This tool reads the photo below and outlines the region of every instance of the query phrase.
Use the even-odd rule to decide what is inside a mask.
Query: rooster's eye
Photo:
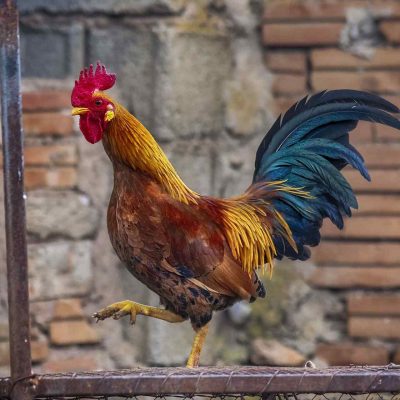
[[[103,105],[102,104],[102,100],[98,99],[100,100],[96,100],[95,103],[97,106]]]

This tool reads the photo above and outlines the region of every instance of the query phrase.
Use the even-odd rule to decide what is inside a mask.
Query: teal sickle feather
[[[349,134],[356,126],[359,120],[381,123],[400,130],[400,121],[393,113],[399,113],[399,109],[388,101],[374,94],[351,90],[335,90],[322,92],[310,97],[305,97],[290,108],[286,114],[278,119],[266,135],[260,145],[256,157],[253,183],[268,181],[284,181],[288,186],[300,188],[310,193],[311,197],[300,197],[288,192],[273,201],[273,206],[280,212],[290,228],[297,246],[297,250],[291,246],[278,234],[273,237],[278,259],[284,256],[294,259],[306,260],[310,255],[309,246],[316,246],[320,241],[320,229],[324,218],[329,218],[339,229],[343,228],[343,216],[351,216],[351,210],[358,207],[356,198],[350,185],[340,172],[347,164],[358,170],[365,179],[371,180],[361,154],[349,143]]]

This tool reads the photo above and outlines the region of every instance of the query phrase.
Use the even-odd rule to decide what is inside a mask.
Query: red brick
[[[65,115],[59,113],[53,112],[44,112],[42,113],[25,113],[23,116],[23,121],[24,131],[29,135],[69,135],[73,133],[73,120],[71,116]]]
[[[369,9],[374,17],[381,19],[399,17],[400,17],[400,3],[396,0],[374,0],[369,3]],[[360,5],[365,4],[365,0],[361,0],[358,4]],[[349,3],[352,4],[354,3]]]
[[[357,145],[357,150],[361,153],[365,160],[366,165],[370,168],[379,168],[392,167],[390,168],[400,167],[400,144],[394,143],[389,144],[383,143],[365,143],[363,144]],[[400,138],[400,131],[397,132]]]
[[[375,129],[376,139],[377,141],[388,142],[396,142],[400,141],[400,134],[399,130],[386,125],[376,124],[374,128]]]
[[[283,97],[279,96],[275,97],[271,108],[272,108],[274,114],[277,115],[284,114],[289,108],[303,97],[305,96],[302,96],[297,95],[295,96]]]
[[[26,168],[25,171],[24,181],[26,190],[27,189],[34,189],[47,186],[47,181],[48,169],[44,168]]]
[[[358,265],[362,264],[377,265],[389,265],[400,264],[400,247],[398,243],[375,242],[345,242],[325,241],[313,250],[313,259],[317,264],[334,265]]]
[[[62,109],[71,108],[70,91],[64,90],[51,90],[46,89],[34,91],[24,92],[22,96],[22,102],[24,111],[44,111],[57,110]]]
[[[316,356],[326,361],[329,365],[336,366],[340,366],[352,364],[359,365],[386,365],[389,361],[389,351],[384,347],[356,345],[351,343],[337,343],[333,344],[318,344],[316,351]]]
[[[395,44],[399,44],[400,42],[400,25],[398,21],[385,21],[380,24],[380,28],[384,35],[388,41]]]
[[[357,239],[400,239],[400,217],[388,216],[385,217],[381,216],[364,216],[355,217],[349,220],[345,221],[344,229],[340,230],[332,223],[328,219],[324,224],[321,232],[324,238]]]
[[[355,191],[372,192],[400,192],[400,171],[395,169],[391,170],[377,170],[369,170],[373,182],[369,182],[360,176],[359,172],[354,170],[345,170],[344,173],[345,176]]]
[[[54,319],[63,319],[80,318],[84,317],[84,314],[82,308],[80,299],[60,299],[56,301],[54,308]]]
[[[369,122],[365,121],[360,121],[357,125],[355,129],[351,132],[350,137],[350,142],[353,144],[363,143],[368,142],[372,142],[373,140],[373,126],[374,125]]]
[[[26,165],[30,166],[45,165],[74,165],[78,162],[77,155],[77,149],[75,145],[69,144],[62,144],[64,145],[44,146],[36,146],[26,147],[24,151]]]
[[[77,150],[76,146],[72,144],[64,144],[60,145],[54,145],[32,146],[28,146],[24,148],[24,158],[26,166],[41,166],[50,165],[61,166],[76,165],[78,161],[78,157]],[[3,161],[2,154],[0,154],[0,166],[3,166]]]
[[[349,314],[356,314],[363,315],[361,314],[378,315],[391,315],[393,316],[400,315],[400,295],[388,294],[363,294],[353,294],[349,295],[347,301]]]
[[[357,197],[359,208],[355,214],[358,215],[372,214],[381,216],[386,215],[393,215],[400,214],[400,195],[391,195],[387,194],[383,195],[376,194],[367,195],[369,194],[361,195],[360,193]]]
[[[288,47],[301,46],[309,47],[317,45],[336,45],[339,40],[341,31],[344,25],[340,23],[334,23],[328,22],[326,23],[315,23],[311,24],[307,23],[274,23],[263,25],[263,45],[270,46]]]
[[[280,51],[267,51],[265,58],[266,65],[269,70],[277,72],[306,73],[306,53],[299,51],[288,51],[284,52]]]
[[[400,54],[396,48],[381,48],[376,50],[371,58],[363,58],[338,49],[316,49],[311,51],[311,62],[314,69],[348,69],[363,68],[367,69],[374,68],[396,68],[400,67]]]
[[[375,71],[359,72],[337,71],[317,71],[312,73],[311,79],[313,90],[317,91],[327,89],[340,89],[345,88],[378,92],[386,92],[391,93],[400,92],[400,71],[387,70],[389,71]]]
[[[371,289],[374,288],[380,289],[387,288],[400,288],[400,268],[391,268],[378,266],[380,267],[322,267],[316,268],[309,279],[310,283],[317,287],[338,289],[361,288]]]
[[[350,317],[348,321],[348,332],[350,336],[354,337],[375,338],[398,339],[400,338],[400,318],[386,317]]]
[[[264,14],[264,20],[320,20],[345,19],[347,9],[353,7],[362,8],[368,8],[373,15],[378,18],[395,17],[400,17],[400,4],[395,0],[375,0],[371,1],[359,0],[346,1],[328,0],[322,0],[318,1],[312,0],[273,0],[266,3]]]
[[[49,361],[42,365],[43,372],[50,373],[75,372],[91,371],[96,370],[99,366],[94,358],[89,356],[79,356],[62,359],[58,359]]]
[[[331,18],[344,18],[344,11],[342,5],[329,3],[322,1],[310,1],[304,0],[300,1],[286,0],[277,0],[273,1],[268,1],[265,8],[264,17],[265,20],[288,19],[288,20],[297,19],[324,19],[328,16]]]
[[[306,91],[306,79],[305,75],[283,74],[274,74],[274,79],[272,89],[274,93],[278,95],[296,94],[303,95]]]
[[[30,190],[44,187],[59,188],[70,188],[76,185],[77,181],[77,172],[75,168],[67,167],[54,168],[50,169],[37,167],[29,167],[25,169],[25,185],[26,189]]]
[[[42,362],[47,359],[49,353],[49,349],[47,341],[31,341],[31,348],[32,362],[39,363],[37,362]]]
[[[399,108],[400,108],[400,94],[384,94],[383,97],[387,100],[395,105]],[[376,124],[379,125],[381,124]]]
[[[52,344],[59,345],[86,344],[91,344],[98,343],[100,339],[98,334],[88,322],[84,320],[67,320],[65,321],[54,321],[50,323],[50,339]]]

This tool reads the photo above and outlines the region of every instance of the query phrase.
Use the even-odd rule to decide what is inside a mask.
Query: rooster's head
[[[102,135],[108,124],[115,116],[115,107],[111,100],[102,91],[106,90],[112,87],[116,80],[115,74],[108,73],[105,67],[98,62],[95,71],[92,64],[88,69],[84,69],[80,74],[79,79],[75,81],[75,85],[71,95],[72,115],[80,115],[80,128],[86,139],[91,143],[95,143],[102,139]]]

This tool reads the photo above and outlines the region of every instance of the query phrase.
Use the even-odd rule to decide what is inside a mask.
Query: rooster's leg
[[[194,339],[190,355],[189,356],[187,363],[187,367],[190,368],[197,367],[199,363],[200,354],[206,337],[208,332],[209,327],[209,323],[198,330]]]
[[[164,320],[172,323],[184,321],[184,318],[170,311],[163,309],[155,307],[145,305],[128,300],[125,300],[120,302],[114,303],[107,307],[94,314],[93,317],[99,320],[103,320],[107,318],[112,317],[115,319],[119,319],[124,316],[130,315],[130,321],[133,325],[135,323],[137,315],[144,315]]]

